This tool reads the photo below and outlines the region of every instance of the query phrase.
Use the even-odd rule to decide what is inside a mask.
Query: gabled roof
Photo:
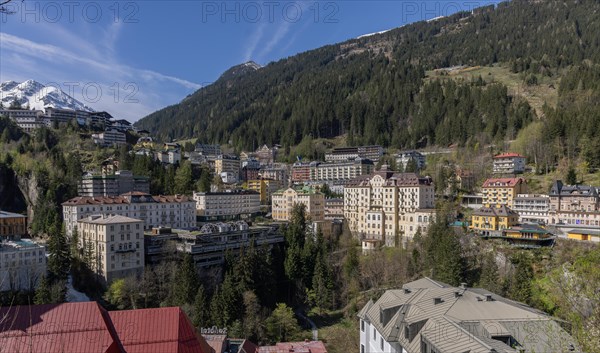
[[[79,353],[83,352],[114,353],[125,352],[122,348],[108,313],[95,302],[84,302],[80,303],[54,304],[26,306],[4,307],[0,308],[0,318],[6,318],[6,320],[0,320],[0,351],[8,352]]]
[[[119,311],[113,311],[109,313],[123,345],[127,353],[212,353],[213,350],[197,332],[187,317],[179,307],[167,307],[169,308],[146,309]]]
[[[298,353],[328,353],[324,345],[321,341],[305,341],[303,342],[286,342],[278,343],[274,346],[265,346],[259,347],[257,353],[291,353],[289,352]]]
[[[525,158],[525,157],[517,153],[504,153],[497,155],[493,157],[494,159],[509,158]]]
[[[580,352],[574,339],[551,317],[526,305],[503,298],[484,289],[455,287],[426,278],[403,285],[403,289],[386,291],[375,303],[369,302],[357,315],[375,327],[384,340],[388,342],[397,342],[409,353],[421,353],[421,342],[425,342],[440,352],[479,352],[516,353],[518,350],[493,337],[510,336],[528,352],[560,352],[567,351]]]
[[[503,205],[492,206],[488,207],[484,206],[477,210],[472,213],[473,215],[480,216],[495,216],[499,217],[518,216],[518,213],[510,209],[506,205],[502,204]]]
[[[525,179],[521,178],[490,178],[485,181],[483,185],[484,188],[488,188],[491,187],[495,188],[500,187],[514,187],[519,184],[524,184],[526,183]]]

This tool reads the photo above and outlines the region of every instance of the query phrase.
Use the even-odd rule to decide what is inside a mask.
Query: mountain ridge
[[[0,100],[4,107],[8,107],[16,101],[20,104],[21,108],[26,108],[40,110],[50,107],[62,109],[82,110],[86,111],[93,112],[94,110],[67,94],[59,88],[54,86],[47,86],[31,79],[20,83],[15,81],[7,81],[0,83]]]

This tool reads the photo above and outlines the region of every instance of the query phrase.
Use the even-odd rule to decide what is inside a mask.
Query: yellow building
[[[272,194],[283,187],[283,182],[279,180],[267,179],[257,179],[255,180],[248,180],[246,184],[247,184],[247,189],[258,192],[260,195],[260,199],[262,205],[271,203],[271,198]]]
[[[600,242],[600,230],[573,229],[569,231],[568,230],[567,235],[568,239],[570,239],[584,241]]]
[[[297,204],[303,204],[305,207],[306,216],[315,222],[323,221],[324,217],[325,199],[323,194],[310,187],[305,187],[301,188],[290,188],[276,192],[272,196],[272,216],[273,220],[282,221],[289,221],[292,215],[293,207]]]
[[[490,178],[485,181],[482,188],[483,199],[483,203],[485,206],[500,205],[505,205],[512,209],[514,197],[519,194],[526,194],[528,190],[526,181],[522,178]]]
[[[478,210],[473,212],[472,216],[472,220],[470,228],[475,231],[481,233],[488,233],[494,231],[499,231],[518,225],[519,215],[503,204],[498,206],[492,207],[485,206]]]
[[[27,217],[23,215],[9,212],[0,211],[0,239],[5,238],[14,240],[18,240],[27,233]]]

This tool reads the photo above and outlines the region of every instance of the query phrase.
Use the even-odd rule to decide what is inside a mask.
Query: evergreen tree
[[[320,253],[317,258],[315,266],[314,273],[312,280],[312,291],[314,294],[314,303],[321,313],[323,309],[328,309],[332,307],[333,285],[331,270],[324,253]]]
[[[66,280],[69,272],[71,262],[69,244],[68,244],[64,233],[64,229],[56,222],[50,229],[50,238],[48,244],[49,257],[48,258],[48,269],[52,283],[59,280]]]
[[[195,327],[204,327],[208,326],[209,316],[209,306],[208,308],[209,303],[207,299],[205,294],[203,285],[199,285],[194,301],[194,312],[193,323]]]
[[[187,303],[188,304],[194,303],[200,285],[194,262],[191,254],[185,253],[182,263],[177,273],[174,294],[174,304],[180,306]]]
[[[427,258],[426,262],[432,278],[449,284],[455,286],[460,284],[462,276],[462,251],[460,243],[457,237],[447,224],[446,217],[441,213],[436,216],[436,221],[429,227],[424,249]]]
[[[176,172],[174,181],[175,183],[174,188],[175,194],[186,194],[190,195],[193,191],[193,184],[192,165],[188,160],[184,160]]]
[[[518,253],[512,260],[515,265],[515,271],[513,277],[512,275],[511,284],[509,290],[509,295],[511,299],[528,304],[530,304],[532,296],[531,280],[533,277],[533,269],[531,263],[531,261],[527,255],[523,253]]]
[[[569,167],[569,168],[565,177],[565,180],[568,185],[576,185],[577,183],[577,175],[575,170],[573,167]]]
[[[500,294],[502,288],[501,287],[499,272],[497,264],[495,258],[494,252],[490,252],[485,255],[481,267],[481,273],[478,286],[486,289],[494,293]]]
[[[201,192],[209,192],[211,189],[211,182],[210,171],[206,168],[202,168],[201,171],[201,175],[199,180],[197,184],[197,189]]]
[[[36,289],[34,299],[34,304],[47,304],[52,303],[52,299],[50,289],[50,284],[46,276],[43,276],[40,280]]]
[[[284,342],[292,340],[296,338],[300,331],[300,328],[295,317],[293,310],[284,303],[278,303],[276,308],[266,320],[266,330],[268,339],[272,342]]]

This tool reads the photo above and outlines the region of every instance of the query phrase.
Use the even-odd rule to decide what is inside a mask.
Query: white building
[[[45,247],[24,239],[25,240],[3,241],[0,240],[0,291],[17,290],[34,290],[38,282],[46,273],[46,258]]]
[[[156,156],[155,154],[156,159],[162,163],[169,164],[176,164],[181,162],[181,154],[180,149],[176,148],[156,152]]]
[[[114,128],[107,128],[105,131],[99,134],[93,134],[92,137],[93,141],[97,144],[103,146],[122,145],[126,143],[126,137],[124,133]]]
[[[547,195],[525,194],[517,194],[513,201],[513,210],[519,214],[519,221],[522,223],[535,223],[548,224],[550,205],[550,197]]]
[[[0,109],[0,115],[5,116],[11,119],[22,129],[26,132],[29,133],[41,127],[47,125],[44,123],[43,112],[44,111],[38,110]]]
[[[193,197],[196,203],[197,214],[203,216],[245,216],[254,214],[260,212],[260,193],[254,191],[240,190],[239,191],[221,192],[194,192]]]
[[[325,218],[325,199],[323,194],[310,187],[306,187],[300,188],[293,188],[283,189],[278,191],[272,195],[272,216],[273,220],[282,221],[290,221],[292,216],[294,206],[297,204],[303,204],[305,207],[305,213],[306,217],[310,217],[311,221],[316,222],[323,221]]]
[[[391,171],[383,170],[356,179],[347,184],[344,189],[344,215],[347,221],[351,232],[360,239],[373,239],[380,240],[387,246],[397,246],[401,236],[412,238],[420,227],[432,221],[433,209],[435,205],[434,187],[431,177],[420,177],[413,173],[395,173]]]
[[[400,289],[388,290],[376,301],[370,300],[358,314],[359,319],[360,353],[453,353],[470,352],[493,353],[544,352],[582,352],[575,341],[554,318],[540,311],[507,299],[481,288],[453,287],[426,277],[406,284]]]
[[[144,243],[143,222],[138,219],[117,215],[92,215],[77,221],[79,248],[82,254],[90,253],[92,257],[88,259],[91,270],[104,280],[107,284],[116,279],[142,275],[144,268]]]
[[[406,170],[408,164],[412,161],[414,161],[417,171],[425,168],[426,163],[426,159],[424,155],[417,151],[405,151],[399,152],[396,156],[396,163],[398,166],[402,166],[402,170]]]
[[[376,145],[371,146],[347,147],[334,148],[331,152],[325,154],[325,162],[338,162],[350,160],[354,160],[357,158],[369,159],[373,161],[378,161],[383,155],[384,150],[382,146]]]
[[[142,176],[134,176],[131,171],[119,170],[113,175],[93,175],[89,174],[83,176],[78,185],[78,195],[81,196],[97,197],[106,196],[117,196],[129,192],[137,191],[138,192],[149,193],[150,189],[150,185],[148,177]]]
[[[139,192],[131,192],[120,196],[98,197],[76,197],[63,203],[63,218],[67,235],[71,235],[78,221],[92,215],[119,215],[142,220],[144,229],[151,229],[158,226],[162,226],[181,229],[196,228],[196,202],[192,199],[185,195],[157,196]]]
[[[493,161],[493,172],[497,174],[517,174],[525,172],[526,161],[525,157],[516,153],[505,153],[498,155],[494,156]]]

